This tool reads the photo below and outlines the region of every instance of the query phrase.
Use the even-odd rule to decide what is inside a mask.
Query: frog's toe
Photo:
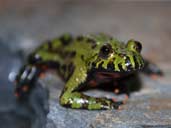
[[[17,100],[22,100],[27,98],[31,90],[29,89],[31,89],[29,84],[25,84],[23,85],[19,83],[18,82],[16,89],[15,87],[15,91],[14,94]]]
[[[164,76],[164,75],[163,71],[160,70],[156,73],[154,73],[158,76]]]
[[[162,74],[151,74],[150,77],[151,79],[156,80],[164,75]]]
[[[118,102],[113,102],[112,104],[112,108],[115,109],[120,109],[120,106],[124,104],[124,102],[122,101],[116,101]]]

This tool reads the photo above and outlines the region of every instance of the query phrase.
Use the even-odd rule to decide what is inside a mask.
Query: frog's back
[[[77,64],[78,65],[86,65],[92,61],[92,59],[94,59],[98,57],[98,54],[99,50],[104,44],[112,41],[113,45],[117,46],[116,47],[116,48],[121,46],[119,45],[123,45],[120,42],[107,35],[103,34],[89,35],[84,36],[80,36],[74,37],[69,34],[65,34],[61,36],[52,40],[44,42],[44,43],[31,54],[31,58],[34,58],[34,61],[36,58],[36,61],[40,59],[40,56],[42,60],[41,63],[44,62],[52,64],[55,67],[59,74],[65,81],[69,79],[73,72]],[[96,55],[96,57],[93,56]],[[52,61],[53,59],[53,63]]]

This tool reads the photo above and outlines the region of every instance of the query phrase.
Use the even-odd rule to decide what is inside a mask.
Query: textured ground
[[[47,128],[63,128],[67,127],[76,128],[108,128],[112,127],[119,128],[162,128],[160,127],[167,128],[171,127],[171,79],[170,81],[171,73],[171,50],[170,52],[171,45],[170,41],[171,37],[171,2],[122,2],[115,2],[111,0],[107,2],[94,0],[85,2],[65,0],[58,1],[54,0],[44,1],[46,0],[12,0],[0,1],[0,61],[1,59],[0,72],[0,124],[1,128],[40,128],[45,127],[46,119],[47,114]],[[41,86],[39,85],[32,93],[29,100],[24,102],[23,104],[18,104],[13,97],[13,84],[6,79],[11,78],[21,65],[22,58],[36,46],[46,39],[52,38],[65,32],[70,32],[76,35],[84,33],[89,33],[104,32],[112,35],[124,41],[133,38],[139,40],[143,43],[143,55],[147,58],[155,62],[163,69],[165,76],[156,80],[151,79],[143,75],[141,75],[143,82],[143,86],[141,90],[132,94],[127,104],[123,106],[123,110],[118,111],[114,110],[108,111],[97,111],[75,110],[63,108],[58,103],[58,97],[63,86],[63,83],[54,75],[48,73],[46,80],[40,80]],[[102,96],[111,96],[112,94],[95,90],[87,92],[89,95]],[[46,87],[50,84],[53,86],[48,87],[50,91],[50,95],[49,106],[48,103],[48,93]]]

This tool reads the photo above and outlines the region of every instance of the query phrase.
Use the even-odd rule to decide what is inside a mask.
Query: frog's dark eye
[[[111,45],[110,44],[106,44],[102,46],[100,50],[99,56],[103,58],[109,57],[107,56],[111,53],[112,49]]]
[[[127,44],[127,48],[133,51],[136,51],[140,53],[142,49],[142,46],[140,42],[132,40],[129,40]]]
[[[142,48],[142,46],[140,42],[136,41],[135,40],[136,46],[135,44],[135,49],[139,52],[141,52]]]

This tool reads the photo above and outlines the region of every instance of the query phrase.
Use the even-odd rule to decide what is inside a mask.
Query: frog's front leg
[[[33,87],[35,84],[35,80],[36,82],[39,76],[42,72],[43,70],[40,68],[39,68],[35,65],[28,64],[24,66],[20,69],[19,73],[16,78],[15,83],[16,83],[15,94],[16,97],[22,99],[27,96],[27,95]]]
[[[59,56],[57,54],[53,53],[49,53],[49,52],[42,49],[38,49],[40,50],[33,52],[35,53],[30,54],[29,58],[28,59],[27,64],[24,65],[20,70],[16,78],[16,82],[15,95],[18,99],[25,99],[25,97],[27,97],[29,93],[36,84],[36,82],[40,77],[44,76],[44,72],[45,72],[49,69],[55,69],[59,66],[56,60],[56,58],[59,58],[58,60],[60,59]]]
[[[145,59],[144,62],[145,60],[145,65],[143,70],[142,71],[144,74],[152,76],[154,75],[157,76],[163,76],[163,73],[161,69],[155,64]]]
[[[82,68],[77,67],[74,72],[72,76],[68,81],[60,97],[60,104],[67,107],[78,109],[87,109],[92,110],[109,109],[119,109],[119,106],[124,103],[119,101],[117,102],[113,101],[112,99],[102,98],[97,98],[89,96],[86,95],[78,91],[77,91],[80,87],[81,86],[85,83],[87,76],[87,72],[85,67],[80,67]]]

